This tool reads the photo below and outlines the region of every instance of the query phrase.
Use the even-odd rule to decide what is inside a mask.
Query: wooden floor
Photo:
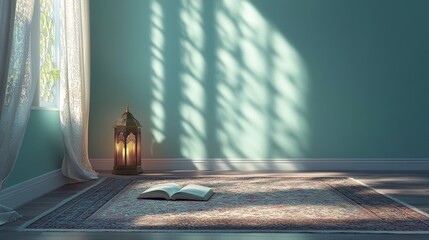
[[[188,239],[244,239],[248,240],[259,239],[277,239],[300,240],[327,239],[372,239],[411,239],[415,240],[424,239],[429,239],[429,235],[396,234],[307,234],[285,233],[182,233],[172,232],[150,233],[100,232],[22,232],[16,231],[16,228],[39,214],[52,208],[65,199],[70,197],[94,183],[94,181],[64,186],[56,190],[17,209],[24,217],[19,220],[0,227],[0,240],[49,240],[57,239],[78,240],[139,239],[173,239],[177,240]],[[259,175],[304,176],[343,176],[352,177],[368,185],[373,187],[381,192],[392,196],[429,213],[429,172],[392,172],[388,173],[380,172],[310,172],[303,173],[269,172],[248,173],[226,172],[171,172],[167,173],[147,173],[144,175],[184,175],[188,176],[203,175]],[[105,177],[110,173],[102,173]]]

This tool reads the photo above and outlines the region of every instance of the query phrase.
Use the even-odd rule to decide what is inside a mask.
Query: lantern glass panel
[[[131,163],[131,161],[135,162],[136,160],[136,139],[135,135],[132,132],[128,135],[127,140],[127,163]]]
[[[126,156],[125,155],[125,138],[123,133],[121,132],[120,132],[117,137],[116,148],[117,160],[117,164],[120,165],[125,166]]]

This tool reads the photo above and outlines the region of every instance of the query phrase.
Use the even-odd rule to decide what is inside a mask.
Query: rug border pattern
[[[177,179],[182,179],[185,177],[132,177],[128,178],[108,177],[103,179],[73,196],[65,200],[50,210],[40,215],[21,226],[18,231],[70,231],[107,232],[163,232],[167,231],[190,232],[238,232],[242,233],[251,232],[271,232],[294,233],[382,233],[405,234],[428,234],[429,230],[404,231],[398,230],[354,230],[340,229],[326,230],[318,229],[314,230],[302,229],[292,229],[288,230],[276,229],[219,229],[163,229],[158,227],[145,229],[135,228],[128,229],[120,228],[99,228],[96,220],[93,224],[85,224],[83,220],[87,218],[97,211],[103,205],[129,185],[138,180],[154,180]],[[372,192],[378,194],[377,200],[390,205],[405,213],[404,219],[412,223],[416,221],[423,222],[424,225],[429,226],[429,214],[422,211],[390,196],[382,193],[371,187],[353,178],[341,177],[318,177],[317,179],[321,180],[327,184],[333,189],[347,198],[367,209],[372,209],[364,203],[369,199],[362,199],[351,191],[347,191],[343,188],[338,187],[338,180],[352,180],[357,184],[353,187]],[[78,212],[74,210],[74,215],[60,216],[64,212],[78,203],[83,200],[84,201],[94,202],[94,204],[89,204],[89,208],[78,208]],[[77,219],[78,223],[71,226],[67,223],[71,219]],[[281,178],[306,179],[309,179],[305,177],[283,177]],[[120,221],[114,221],[117,226],[121,227]],[[200,178],[209,178],[212,176],[201,176]],[[106,187],[111,190],[107,190],[100,191]],[[54,223],[51,222],[55,219]]]

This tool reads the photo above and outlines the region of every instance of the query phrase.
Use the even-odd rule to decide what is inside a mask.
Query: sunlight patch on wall
[[[153,0],[151,3],[151,27],[150,31],[151,37],[151,51],[152,55],[151,64],[152,74],[151,72],[152,95],[151,111],[152,133],[157,142],[162,142],[165,137],[165,115],[164,100],[165,88],[164,84],[165,80],[164,53],[164,38],[163,15],[163,9],[157,0]]]
[[[204,113],[206,105],[203,79],[205,74],[205,60],[202,53],[204,45],[204,34],[202,16],[203,0],[182,0],[180,9],[181,35],[180,41],[181,51],[181,59],[183,70],[180,75],[182,100],[179,106],[179,110],[181,118],[180,150],[182,155],[187,158],[206,157],[206,138]]]
[[[277,93],[273,99],[273,125],[272,129],[271,142],[275,143],[280,146],[279,143],[285,143],[285,150],[278,147],[271,149],[280,155],[284,153],[293,156],[301,157],[305,153],[309,146],[309,128],[306,117],[306,113],[308,84],[308,78],[301,59],[298,54],[284,38],[279,32],[273,32],[271,41],[272,45],[276,47],[272,49],[272,81],[270,85]]]
[[[224,0],[217,3],[215,15],[218,38],[216,55],[217,59],[217,90],[219,94],[217,98],[217,118],[220,127],[216,131],[222,153],[227,158],[254,158],[303,157],[308,145],[308,128],[305,117],[306,109],[306,103],[307,79],[302,61],[298,54],[282,34],[275,29],[258,11],[251,3],[245,0],[234,1]]]

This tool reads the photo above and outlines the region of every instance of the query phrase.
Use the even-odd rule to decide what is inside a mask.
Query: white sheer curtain
[[[0,71],[0,190],[10,173],[16,161],[22,141],[24,136],[30,113],[30,109],[35,91],[36,82],[33,78],[37,72],[34,72],[34,68],[33,64],[38,64],[32,61],[31,42],[31,24],[34,11],[34,1],[22,0],[0,0]],[[15,220],[21,216],[18,213],[7,207],[0,205],[0,225]]]
[[[98,178],[96,173],[93,171],[88,158],[88,137],[90,74],[89,49],[89,4],[88,0],[62,0],[60,17],[62,25],[61,34],[61,39],[60,96],[60,108],[61,124],[65,146],[65,154],[62,166],[62,173],[66,176],[76,181],[84,181]]]

